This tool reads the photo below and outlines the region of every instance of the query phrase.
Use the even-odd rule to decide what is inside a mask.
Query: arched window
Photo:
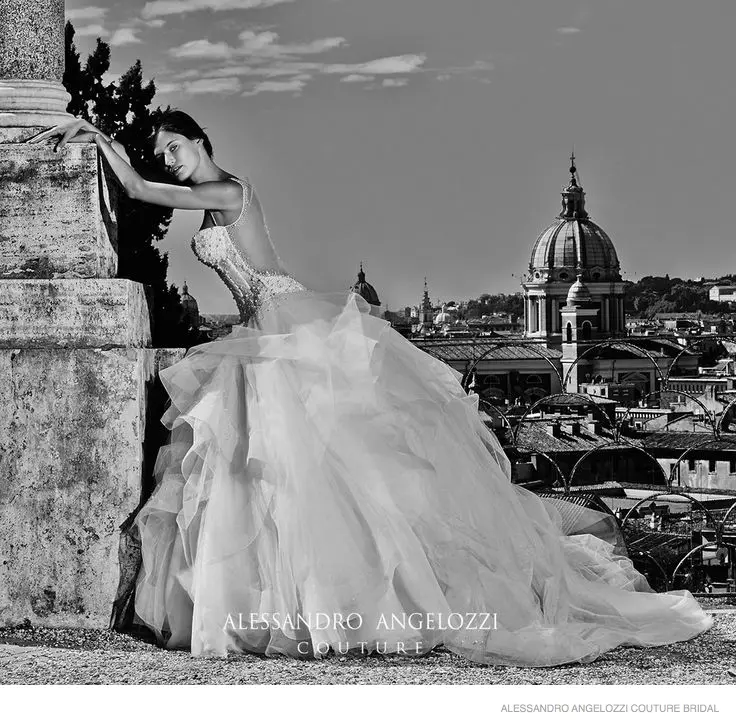
[[[570,343],[571,341],[572,343],[572,324],[568,321],[566,328],[566,342]]]
[[[592,333],[592,327],[590,321],[584,321],[582,327],[582,337],[585,341],[591,339]]]

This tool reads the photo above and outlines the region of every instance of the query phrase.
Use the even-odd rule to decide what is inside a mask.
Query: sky
[[[158,89],[153,105],[180,107],[195,117],[211,136],[217,164],[256,185],[275,245],[287,269],[308,287],[321,291],[346,290],[356,279],[360,262],[384,305],[393,310],[421,302],[425,275],[432,301],[466,300],[484,293],[517,292],[535,240],[558,213],[572,146],[591,217],[613,238],[626,280],[667,273],[685,278],[735,273],[736,70],[736,4],[729,0],[295,0],[66,0],[66,13],[77,29],[76,44],[84,59],[99,36],[112,45],[111,80],[140,58],[146,80],[153,78]],[[236,312],[235,304],[215,273],[196,261],[188,242],[201,223],[201,212],[177,211],[161,250],[169,253],[169,281],[181,286],[185,279],[202,312]]]

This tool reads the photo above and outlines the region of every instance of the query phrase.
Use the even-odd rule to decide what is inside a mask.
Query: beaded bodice
[[[240,216],[234,223],[225,226],[215,225],[201,229],[194,235],[191,245],[195,255],[201,262],[215,270],[233,295],[243,325],[257,318],[268,307],[277,303],[279,296],[303,290],[307,288],[285,271],[270,239],[260,206],[250,182],[232,177],[243,186],[243,204]],[[255,267],[248,258],[245,248],[260,249],[265,257],[270,251],[270,256],[277,261],[277,266],[266,268]],[[256,215],[250,215],[252,205],[256,205]]]

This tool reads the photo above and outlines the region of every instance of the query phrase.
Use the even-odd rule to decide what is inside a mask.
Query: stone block
[[[0,280],[0,348],[15,347],[78,347],[82,348],[107,347],[148,347],[151,343],[150,319],[145,286],[127,279],[85,279],[25,280]]]
[[[107,628],[120,579],[119,547],[121,526],[137,507],[165,428],[159,421],[166,396],[155,391],[162,388],[157,372],[183,357],[183,349],[154,349],[12,350],[0,350],[0,388],[5,392],[0,399],[0,626],[12,626],[28,619],[36,626]]]
[[[60,152],[55,152],[51,144],[0,143],[0,279],[19,278],[109,278],[117,275],[117,224],[115,213],[117,194],[116,184],[105,171],[95,144],[70,144]]]

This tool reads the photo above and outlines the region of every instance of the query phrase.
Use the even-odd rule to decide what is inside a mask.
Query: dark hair
[[[164,131],[180,134],[191,140],[202,139],[205,151],[211,158],[213,154],[212,144],[204,130],[193,118],[181,110],[168,108],[167,109],[153,116],[153,132],[150,138],[151,143],[155,143],[155,139],[159,132]]]

